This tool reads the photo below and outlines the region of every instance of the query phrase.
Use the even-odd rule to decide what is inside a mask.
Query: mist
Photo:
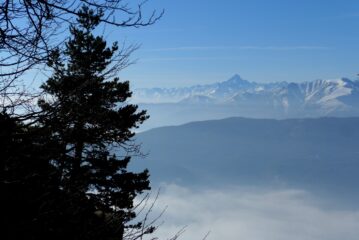
[[[179,238],[193,240],[202,239],[208,234],[206,239],[211,240],[219,239],[234,240],[242,239],[247,240],[335,240],[340,239],[353,240],[358,238],[359,232],[359,209],[348,209],[340,205],[328,207],[327,200],[301,189],[281,189],[237,187],[218,189],[210,189],[194,190],[177,185],[163,185],[159,198],[155,205],[154,214],[158,213],[167,205],[167,210],[161,219],[163,223],[154,235],[162,239],[168,239],[184,227],[184,231]]]

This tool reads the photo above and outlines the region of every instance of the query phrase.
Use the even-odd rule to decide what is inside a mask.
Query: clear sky
[[[129,43],[141,43],[141,48],[133,55],[133,59],[138,59],[137,63],[131,66],[122,72],[122,77],[132,81],[134,87],[171,87],[210,83],[225,80],[237,73],[247,80],[261,82],[284,81],[308,81],[320,78],[329,78],[348,77],[354,79],[359,71],[359,0],[213,0],[150,0],[147,4],[147,8],[165,9],[165,16],[155,25],[151,27],[108,32],[109,39],[125,40]]]

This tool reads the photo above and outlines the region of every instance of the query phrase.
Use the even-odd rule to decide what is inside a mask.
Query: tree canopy
[[[146,111],[139,111],[136,105],[126,103],[131,94],[128,81],[122,81],[117,77],[113,77],[118,69],[118,63],[124,60],[117,54],[118,46],[116,42],[109,47],[103,37],[93,35],[93,31],[99,24],[104,15],[103,11],[96,11],[85,5],[77,13],[77,24],[70,27],[71,36],[64,50],[54,49],[49,56],[48,65],[53,71],[52,76],[42,85],[45,95],[39,102],[41,112],[35,124],[26,125],[11,118],[4,113],[0,116],[1,125],[0,132],[2,141],[1,174],[1,189],[7,200],[7,209],[4,217],[8,218],[4,239],[124,239],[127,235],[134,239],[152,232],[155,228],[135,219],[136,215],[134,201],[135,197],[149,189],[149,174],[147,170],[137,173],[126,170],[132,155],[138,152],[138,147],[132,140],[134,134],[133,130],[148,118]],[[138,232],[133,235],[125,234],[130,231]]]

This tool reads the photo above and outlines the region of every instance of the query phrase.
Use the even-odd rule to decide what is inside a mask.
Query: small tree
[[[101,21],[102,11],[96,11],[84,6],[78,13],[78,24],[72,26],[70,30],[72,37],[66,44],[66,49],[63,53],[59,50],[53,51],[49,59],[48,65],[54,70],[53,74],[42,87],[47,96],[38,103],[43,113],[40,121],[42,126],[51,136],[49,142],[58,146],[58,154],[51,159],[51,165],[59,171],[59,187],[66,198],[67,206],[72,206],[63,213],[65,217],[60,225],[58,234],[75,239],[122,239],[126,228],[142,228],[141,223],[135,224],[129,224],[137,215],[132,211],[135,196],[149,189],[148,170],[138,173],[128,172],[127,167],[132,154],[138,150],[131,140],[134,135],[132,130],[148,118],[145,111],[137,111],[137,106],[125,102],[131,95],[128,82],[121,82],[118,77],[113,77],[117,70],[126,64],[128,52],[118,52],[117,42],[108,48],[103,37],[95,36],[91,33]],[[147,233],[151,232],[154,228],[147,228]],[[118,154],[113,154],[116,149]]]

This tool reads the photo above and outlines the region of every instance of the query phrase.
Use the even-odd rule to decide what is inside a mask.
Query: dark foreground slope
[[[143,150],[150,154],[145,161],[139,161],[142,167],[144,163],[150,169],[153,183],[166,182],[174,182],[189,186],[201,186],[206,185],[217,186],[245,184],[306,187],[319,191],[330,192],[337,194],[356,195],[359,191],[359,118],[328,118],[279,120],[228,118],[229,119],[196,122],[174,127],[165,127],[149,130],[138,135],[138,141],[143,143]]]

